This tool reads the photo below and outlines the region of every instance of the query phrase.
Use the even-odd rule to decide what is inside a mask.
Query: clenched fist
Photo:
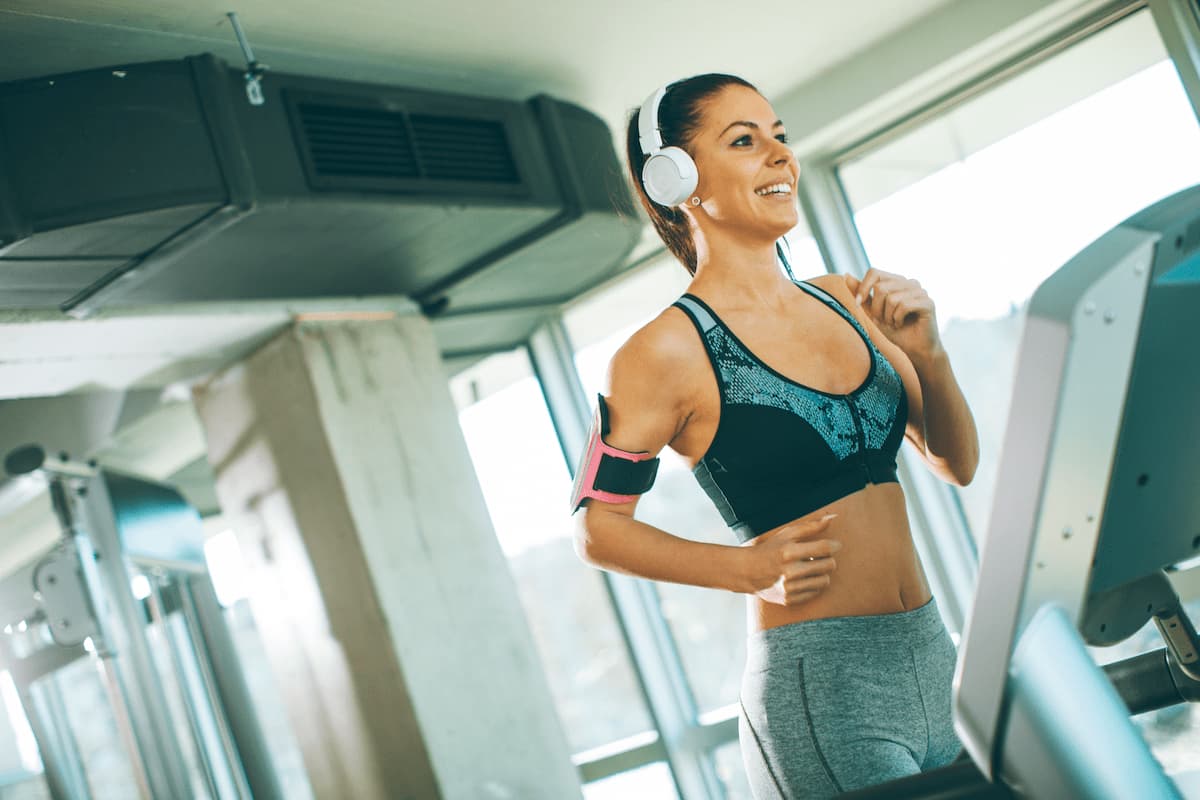
[[[745,543],[744,573],[747,593],[752,593],[768,602],[786,606],[795,606],[813,598],[830,585],[832,573],[837,566],[833,556],[841,547],[841,542],[821,537],[836,514],[830,514],[818,519],[796,521]]]
[[[856,301],[874,321],[882,333],[914,361],[925,359],[942,348],[933,301],[918,281],[871,268],[861,280],[848,275],[844,276],[848,288],[854,293]]]

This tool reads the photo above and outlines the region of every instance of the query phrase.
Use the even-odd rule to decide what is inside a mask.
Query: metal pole
[[[83,558],[85,581],[92,590],[102,642],[97,643],[97,653],[109,659],[117,706],[122,700],[144,769],[151,796],[155,798],[188,797],[192,793],[185,762],[169,713],[167,702],[145,635],[146,620],[131,590],[131,576],[125,561],[113,506],[102,474],[81,481],[78,491],[66,493],[68,521],[75,529],[75,534],[93,549],[93,559]],[[81,519],[82,525],[74,525],[74,519]]]
[[[76,740],[71,729],[59,689],[51,677],[33,684],[17,684],[18,695],[37,743],[44,770],[44,777],[53,800],[91,800],[92,796]]]
[[[153,800],[150,789],[148,772],[137,743],[133,727],[123,697],[118,677],[114,668],[111,654],[97,658],[96,666],[112,710],[117,729],[129,757],[140,795],[145,800]]]
[[[1153,18],[1178,74],[1196,116],[1200,118],[1200,12],[1194,0],[1150,0],[1149,5]]]
[[[156,575],[147,575],[150,593],[146,600],[152,624],[158,627],[162,642],[168,648],[179,700],[187,717],[193,745],[202,766],[209,794],[216,800],[235,795],[228,791],[222,792],[218,787],[218,783],[227,788],[229,784],[228,766],[219,750],[216,754],[212,753],[205,734],[210,720],[201,718],[208,704],[206,697],[197,698],[193,688],[187,661],[194,661],[194,655],[185,651],[186,645],[179,641],[180,637],[173,628]]]
[[[246,684],[234,640],[229,632],[224,614],[208,576],[192,575],[180,579],[179,587],[182,614],[194,650],[198,657],[206,689],[218,718],[223,743],[233,763],[242,765],[238,783],[246,786],[254,800],[282,800],[284,796],[265,736],[259,723],[252,696]]]

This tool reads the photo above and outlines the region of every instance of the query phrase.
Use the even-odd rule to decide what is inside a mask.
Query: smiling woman
[[[746,594],[750,628],[739,723],[743,759],[756,798],[826,796],[945,764],[960,751],[950,721],[950,685],[955,656],[914,549],[895,463],[898,448],[906,438],[939,476],[957,483],[970,481],[977,459],[976,430],[939,340],[932,301],[918,285],[900,276],[871,270],[859,281],[829,274],[797,282],[778,269],[777,242],[799,222],[794,192],[799,170],[783,125],[769,102],[749,83],[733,76],[710,73],[660,88],[630,120],[627,137],[630,175],[655,228],[692,278],[683,297],[633,334],[611,360],[600,438],[619,472],[622,457],[641,463],[668,447],[683,458],[741,544],[717,544],[676,536],[635,518],[638,493],[602,494],[603,486],[586,487],[577,551],[592,565],[641,577]]]

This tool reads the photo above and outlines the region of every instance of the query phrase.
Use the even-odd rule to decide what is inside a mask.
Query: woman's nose
[[[786,163],[794,159],[794,154],[786,144],[778,140],[774,140],[775,146],[770,158],[772,164],[778,166]]]

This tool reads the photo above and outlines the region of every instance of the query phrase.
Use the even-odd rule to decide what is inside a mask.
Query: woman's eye
[[[782,143],[787,144],[789,140],[786,133],[782,133],[775,136],[776,139]]]
[[[751,142],[751,136],[748,134],[740,137],[733,141],[733,146],[740,146],[749,145]]]

